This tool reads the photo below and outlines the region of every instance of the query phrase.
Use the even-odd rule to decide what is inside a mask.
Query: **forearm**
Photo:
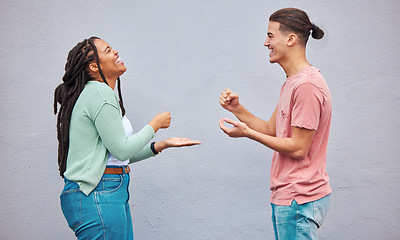
[[[150,147],[151,143],[149,143],[138,153],[129,159],[129,163],[132,163],[140,161],[148,158],[151,157],[155,156],[155,155],[151,149]]]
[[[159,141],[161,142],[156,142],[154,146],[155,150],[158,152],[160,152],[168,148],[164,141]]]
[[[247,126],[256,131],[267,135],[274,136],[275,136],[275,132],[273,127],[270,121],[266,121],[259,118],[255,116],[243,106],[239,105],[232,113],[242,122],[246,123]]]
[[[148,125],[144,126],[140,131],[128,137],[127,138],[121,121],[118,109],[109,105],[110,104],[105,104],[99,112],[95,121],[95,125],[101,139],[103,143],[111,154],[115,156],[118,159],[123,160],[130,159],[141,151],[155,135],[155,133],[152,127]]]
[[[258,142],[264,145],[273,150],[290,157],[299,160],[303,160],[306,156],[308,152],[308,147],[305,147],[304,145],[292,138],[280,138],[272,136],[267,135],[254,130],[249,128],[248,138]]]
[[[108,142],[106,145],[111,153],[116,157],[121,160],[126,159],[130,159],[141,158],[140,156],[147,152],[143,150],[145,150],[150,140],[154,137],[154,133],[152,128],[147,124],[143,129],[127,138],[126,137],[124,141],[120,141]]]

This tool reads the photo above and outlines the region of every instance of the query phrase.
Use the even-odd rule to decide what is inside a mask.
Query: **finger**
[[[227,103],[226,98],[224,98],[221,96],[219,100],[219,103],[222,105],[226,105],[228,102]]]
[[[232,91],[230,89],[226,89],[221,93],[222,97],[223,95],[225,99],[226,98],[231,94],[232,94]]]
[[[227,103],[230,101],[228,101],[229,93],[222,92],[220,96],[220,101],[224,101],[222,102]]]
[[[222,91],[220,95],[220,98],[226,98],[227,94],[225,91]]]
[[[219,123],[220,128],[224,133],[228,134],[229,128],[227,128],[224,124],[224,122],[222,118]]]
[[[198,145],[202,143],[200,141],[187,139],[187,140],[181,142],[180,145],[181,146],[187,146]]]
[[[239,95],[232,92],[228,95],[227,100],[231,101],[232,100],[239,97]]]
[[[188,139],[187,144],[193,145],[197,145],[201,144],[201,142],[197,140],[189,140]]]
[[[189,141],[191,139],[187,138],[179,138],[179,141]]]
[[[221,128],[224,127],[224,120],[222,117],[219,121],[219,125]]]
[[[231,125],[237,126],[238,124],[238,122],[228,118],[224,118],[223,121],[229,124],[233,124]]]

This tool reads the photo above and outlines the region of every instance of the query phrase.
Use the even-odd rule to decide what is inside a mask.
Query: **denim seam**
[[[299,235],[300,232],[301,234],[301,228],[299,226],[299,214],[300,216],[299,210],[299,206],[296,200],[296,234],[295,239],[299,239],[297,238]]]
[[[96,191],[96,193],[100,195],[103,194],[108,194],[113,193],[119,190],[123,184],[123,177],[119,176],[121,177],[118,179],[120,182],[118,186],[114,189],[107,191]],[[117,180],[117,178],[110,178],[108,179],[113,179]],[[104,181],[103,179],[100,181]],[[105,181],[107,181],[106,179]]]
[[[79,211],[80,223],[76,226],[74,230],[76,229],[83,224],[83,218],[82,203],[82,191],[79,195]]]
[[[317,224],[317,227],[320,228],[321,224],[321,222],[317,219],[316,214],[317,211],[315,201],[313,203],[313,216],[314,220]]]
[[[102,216],[102,214],[100,206],[98,199],[98,193],[94,193],[93,195],[95,204],[97,209],[100,220],[102,224],[103,235],[103,239],[105,240],[106,238],[106,231],[104,222]]]
[[[61,195],[70,194],[71,193],[80,192],[80,189],[76,189],[72,190],[62,191]]]

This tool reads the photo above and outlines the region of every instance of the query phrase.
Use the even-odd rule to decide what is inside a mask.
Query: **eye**
[[[105,48],[105,53],[107,54],[111,52],[112,50],[111,46],[107,46],[106,50]]]

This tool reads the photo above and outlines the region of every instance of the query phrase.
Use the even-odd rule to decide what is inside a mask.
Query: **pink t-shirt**
[[[276,127],[276,137],[285,138],[290,138],[292,134],[292,127],[297,127],[315,130],[315,135],[308,153],[304,160],[297,160],[274,151],[271,165],[270,184],[270,188],[272,192],[270,200],[272,204],[281,205],[290,205],[294,198],[300,204],[317,200],[327,195],[332,191],[329,184],[329,179],[326,169],[326,165],[327,147],[331,120],[332,106],[330,91],[324,79],[319,70],[314,67],[308,67],[303,69],[296,75],[288,78],[282,87],[279,102],[277,106]]]

